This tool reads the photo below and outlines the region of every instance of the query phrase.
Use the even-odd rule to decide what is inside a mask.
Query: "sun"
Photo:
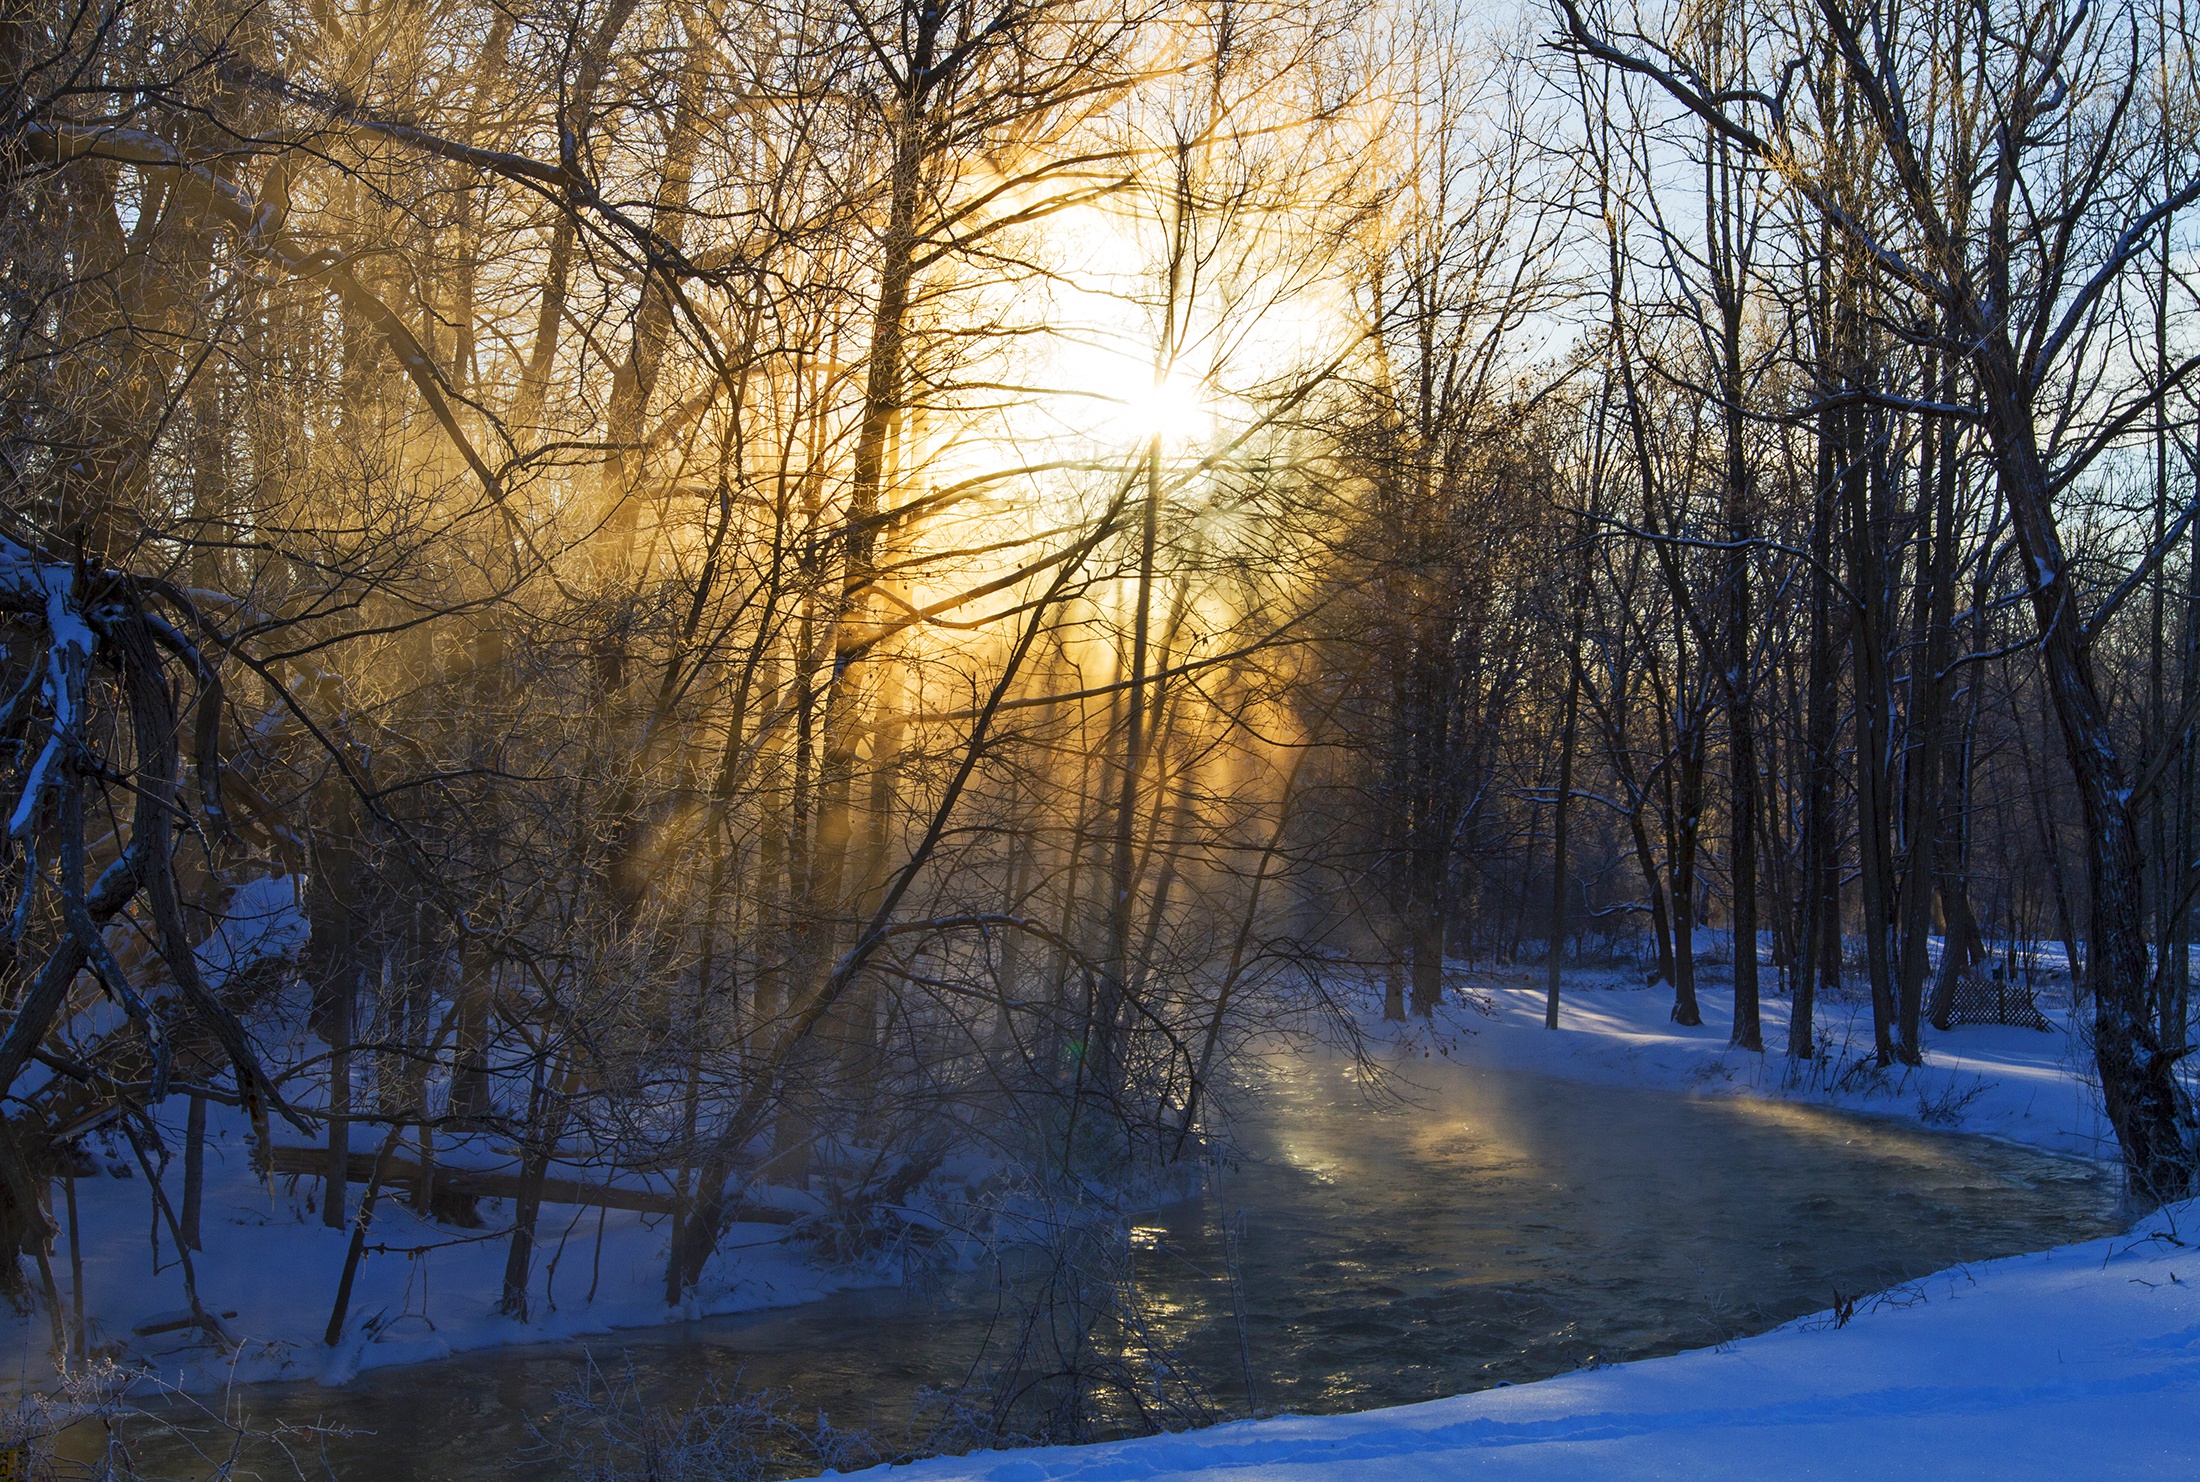
[[[1142,444],[1158,439],[1165,447],[1177,447],[1206,440],[1213,432],[1214,414],[1203,388],[1192,378],[1172,374],[1117,399],[1119,410],[1113,418],[1114,430],[1122,440]]]
[[[1037,377],[1049,390],[1040,400],[1043,418],[1060,432],[1082,441],[1125,452],[1144,451],[1157,437],[1165,450],[1178,450],[1212,438],[1217,420],[1216,407],[1201,379],[1180,371],[1157,378],[1149,353],[1141,353],[1133,336],[1117,326],[1109,326],[1054,345]]]

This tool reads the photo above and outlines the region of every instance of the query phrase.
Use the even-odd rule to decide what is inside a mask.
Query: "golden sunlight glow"
[[[1186,377],[1173,375],[1115,400],[1116,412],[1108,419],[1112,429],[1121,433],[1121,439],[1142,444],[1158,436],[1166,448],[1203,440],[1213,432],[1213,411],[1201,387]]]
[[[1164,236],[1155,222],[1120,204],[1067,209],[1033,228],[1027,248],[1052,265],[1044,277],[967,288],[967,311],[974,320],[1020,327],[994,345],[985,363],[969,359],[957,368],[985,390],[962,404],[929,407],[923,431],[906,448],[905,500],[950,487],[979,496],[956,507],[953,536],[936,520],[933,535],[973,554],[910,574],[907,601],[917,609],[996,581],[1031,558],[1030,539],[1092,520],[1158,446],[1167,502],[1201,522],[1202,539],[1228,539],[1227,495],[1238,449],[1260,436],[1261,405],[1354,338],[1349,298],[1277,242],[1232,256],[1228,267],[1171,278],[1162,265]],[[1229,626],[1228,599],[1203,592],[1192,599],[1193,628]],[[928,651],[962,652],[987,640],[928,624]],[[1114,661],[1108,622],[1092,628],[1098,647],[1076,657],[1101,672]],[[1258,442],[1251,457],[1271,456]]]

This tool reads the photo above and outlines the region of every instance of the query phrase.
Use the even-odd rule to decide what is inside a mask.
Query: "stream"
[[[1231,1102],[1237,1154],[1203,1195],[1135,1217],[1117,1259],[1149,1338],[1179,1383],[1197,1385],[1214,1420],[1260,1411],[1333,1412],[1396,1404],[1718,1343],[1945,1267],[2099,1236],[2117,1227],[2114,1172],[1987,1141],[1785,1103],[1601,1087],[1420,1059],[1404,1068],[1406,1101],[1373,1104],[1341,1057],[1280,1058],[1252,1075]],[[585,1341],[465,1353],[434,1364],[366,1371],[345,1387],[254,1385],[227,1400],[247,1426],[317,1423],[342,1429],[299,1458],[305,1474],[389,1482],[557,1476],[569,1471],[541,1454],[534,1435],[587,1351],[655,1401],[677,1403],[702,1391],[783,1390],[801,1412],[900,1446],[919,1392],[953,1387],[1001,1348],[1029,1271],[934,1276],[776,1311],[600,1335]],[[141,1433],[132,1448],[149,1476],[193,1475],[180,1437]],[[254,1465],[261,1476],[291,1476],[290,1463],[270,1454]]]

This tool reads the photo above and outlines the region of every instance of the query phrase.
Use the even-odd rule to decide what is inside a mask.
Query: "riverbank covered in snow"
[[[64,1302],[75,1307],[78,1263],[92,1354],[144,1373],[150,1384],[196,1392],[269,1379],[342,1383],[361,1369],[447,1358],[454,1352],[561,1339],[694,1317],[793,1305],[851,1287],[897,1280],[892,1262],[827,1269],[790,1241],[786,1219],[735,1223],[682,1308],[669,1314],[664,1302],[665,1220],[645,1211],[543,1203],[523,1320],[498,1312],[509,1250],[510,1200],[482,1199],[472,1228],[430,1220],[394,1188],[378,1199],[337,1345],[325,1341],[352,1236],[321,1221],[319,1178],[278,1173],[270,1186],[255,1175],[243,1116],[210,1106],[202,1220],[205,1249],[191,1253],[191,1273],[201,1304],[234,1341],[221,1344],[191,1323],[183,1269],[170,1228],[150,1207],[143,1170],[124,1141],[90,1140],[95,1168],[74,1180],[78,1255],[72,1260],[64,1200],[56,1193],[56,1215],[64,1222],[53,1263]],[[49,1319],[42,1305],[30,1314],[7,1314],[13,1385],[43,1388],[54,1375]],[[446,1166],[511,1169],[517,1159],[484,1139],[443,1149]],[[184,1100],[162,1107],[163,1139],[171,1150],[182,1147]],[[354,1128],[353,1151],[371,1156],[381,1139],[368,1128]],[[181,1157],[175,1156],[162,1179],[172,1202],[180,1199]],[[363,1189],[353,1183],[346,1211],[355,1214]]]
[[[2200,1200],[2150,1214],[2125,1235],[1948,1270],[1728,1345],[1402,1407],[1327,1417],[1277,1417],[1119,1443],[936,1459],[893,1470],[894,1482],[1228,1482],[1413,1482],[1417,1479],[1849,1478],[2165,1478],[2200,1468]],[[1415,1058],[1703,1095],[1795,1099],[2105,1162],[2115,1157],[2080,1024],[2068,1010],[2044,1003],[2053,1031],[1975,1025],[1928,1033],[1923,1067],[1873,1067],[1868,1004],[1820,1004],[1821,1057],[1800,1064],[1785,1057],[1787,1002],[1764,1003],[1765,1054],[1730,1047],[1731,989],[1702,988],[1703,1027],[1672,1024],[1670,988],[1626,985],[1614,975],[1568,973],[1562,987],[1560,1028],[1546,1029],[1542,971],[1472,972],[1432,1021],[1366,1025],[1374,1055],[1410,1081]]]
[[[1859,1302],[1851,1314],[1821,1313],[1728,1345],[1398,1408],[1319,1418],[1283,1417],[1109,1444],[935,1459],[892,1470],[894,1482],[1229,1482],[1415,1482],[1438,1479],[1854,1478],[2130,1479],[2188,1476],[2200,1465],[2200,1200],[2149,1216],[2128,1235],[1948,1271]]]
[[[53,1263],[65,1304],[78,1300],[77,1265],[94,1350],[167,1385],[199,1390],[258,1380],[312,1379],[339,1384],[362,1369],[440,1359],[456,1352],[555,1340],[811,1301],[843,1288],[899,1281],[898,1259],[832,1266],[789,1238],[788,1218],[822,1204],[798,1189],[752,1190],[771,1218],[735,1225],[683,1309],[669,1314],[662,1300],[667,1231],[662,1214],[546,1202],[540,1219],[525,1320],[498,1313],[508,1250],[508,1201],[482,1200],[476,1229],[429,1221],[395,1189],[380,1199],[338,1344],[323,1342],[351,1237],[320,1222],[317,1177],[278,1175],[271,1190],[253,1174],[242,1118],[211,1106],[203,1219],[209,1238],[191,1260],[200,1301],[235,1341],[223,1345],[187,1322],[183,1273],[169,1228],[152,1217],[141,1170],[124,1142],[93,1148],[97,1168],[76,1179],[77,1258],[63,1235]],[[2105,1160],[2114,1154],[2089,1075],[2082,1031],[2061,1014],[2056,1032],[1982,1026],[1928,1034],[1926,1067],[1881,1071],[1870,1066],[1868,1008],[1822,1003],[1818,1022],[1828,1054],[1799,1064],[1784,1057],[1786,1002],[1765,1002],[1766,1055],[1727,1047],[1731,994],[1714,980],[1701,991],[1705,1025],[1687,1029],[1670,1022],[1671,991],[1584,970],[1567,974],[1559,1031],[1545,1030],[1540,969],[1464,973],[1434,1020],[1382,1025],[1369,998],[1362,1021],[1377,1059],[1398,1071],[1408,1095],[1419,1058],[1691,1094],[1786,1097],[1995,1137],[2066,1156]],[[52,1372],[49,1316],[42,1310],[8,1317],[15,1384],[41,1386]],[[985,1169],[948,1165],[912,1200],[970,1215]],[[479,1137],[438,1150],[445,1166],[510,1165],[511,1153]],[[181,1147],[184,1102],[162,1108],[167,1145]],[[371,1156],[380,1138],[356,1128],[354,1152]],[[177,1198],[180,1158],[163,1180]]]
[[[2083,1018],[2048,991],[2039,997],[2050,1031],[2000,1025],[1958,1025],[1944,1032],[1924,1027],[1923,1066],[1879,1068],[1874,1061],[1869,1002],[1840,999],[1818,1002],[1814,1018],[1819,1055],[1801,1062],[1787,1057],[1789,1002],[1768,992],[1761,1006],[1763,1054],[1730,1047],[1733,995],[1725,969],[1699,969],[1702,1026],[1686,1027],[1671,1022],[1672,989],[1605,971],[1571,970],[1563,977],[1559,1028],[1545,1028],[1546,980],[1542,967],[1455,972],[1452,992],[1434,1018],[1398,1026],[1367,1022],[1370,1038],[1391,1056],[1442,1055],[1464,1062],[1605,1084],[1650,1087],[1703,1095],[1743,1095],[1796,1100],[2004,1140],[2060,1155],[2112,1162],[2119,1156],[2102,1105]]]

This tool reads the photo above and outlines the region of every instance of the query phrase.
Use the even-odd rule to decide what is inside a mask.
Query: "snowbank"
[[[1263,1482],[1400,1482],[1423,1478],[1672,1479],[1827,1477],[2051,1479],[2191,1476],[2200,1465],[2200,1200],[2152,1216],[2132,1234],[1941,1273],[1863,1303],[1845,1325],[1827,1312],[1730,1345],[1400,1408],[1321,1418],[1277,1418],[1113,1444],[937,1459],[894,1470],[895,1482],[1163,1482],[1175,1478],[1256,1478]]]
[[[1764,1054],[1731,1049],[1732,990],[1720,981],[1698,987],[1703,1026],[1688,1029],[1671,1022],[1672,989],[1616,986],[1613,974],[1569,972],[1562,983],[1560,1029],[1544,1028],[1545,985],[1541,968],[1472,973],[1461,976],[1464,1004],[1448,1004],[1433,1022],[1381,1027],[1373,1032],[1408,1051],[1447,1055],[1465,1062],[1606,1084],[1655,1087],[1708,1095],[1746,1095],[1795,1099],[1996,1138],[2067,1156],[2114,1162],[2117,1148],[2104,1116],[2082,1023],[2063,1005],[2041,1002],[2055,1032],[2003,1026],[1960,1026],[1943,1033],[1926,1026],[1923,1067],[1875,1068],[1868,1003],[1819,1002],[1813,1019],[1823,1054],[1803,1063],[1787,1059],[1788,1002],[1767,995],[1762,1006]]]
[[[682,1309],[669,1314],[662,1298],[666,1235],[661,1214],[544,1204],[525,1322],[497,1315],[511,1223],[507,1201],[482,1200],[480,1229],[461,1229],[428,1221],[390,1191],[379,1200],[349,1306],[345,1338],[332,1350],[323,1341],[351,1233],[325,1227],[315,1206],[318,1179],[276,1177],[272,1191],[253,1174],[241,1115],[211,1106],[202,1225],[206,1249],[191,1256],[200,1300],[242,1344],[229,1356],[194,1328],[163,1322],[188,1315],[181,1268],[167,1227],[152,1228],[143,1178],[123,1143],[105,1151],[102,1170],[76,1180],[84,1291],[94,1347],[176,1389],[204,1391],[234,1382],[311,1379],[340,1384],[361,1369],[444,1358],[455,1352],[660,1324],[674,1318],[757,1310],[811,1301],[841,1289],[896,1280],[893,1268],[824,1270],[788,1241],[786,1224],[735,1224]],[[0,1313],[13,1384],[41,1388],[53,1373],[47,1315]],[[180,1147],[184,1103],[179,1097],[161,1110],[170,1147]],[[73,1290],[66,1234],[57,1243],[55,1270],[67,1303]],[[164,1182],[175,1199],[182,1179],[179,1159],[170,1163]],[[353,1212],[362,1189],[351,1186]]]

